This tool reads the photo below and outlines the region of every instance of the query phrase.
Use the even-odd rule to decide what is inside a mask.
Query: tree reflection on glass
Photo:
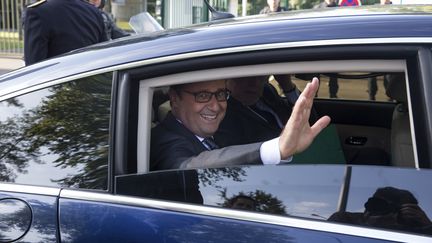
[[[25,131],[28,124],[24,121],[27,114],[23,115],[23,117],[17,116],[8,117],[4,120],[0,120],[0,181],[14,182],[18,174],[27,173],[26,168],[31,160],[39,162],[36,151],[31,151]],[[13,98],[2,102],[7,107],[23,108],[23,104],[16,99]],[[3,111],[0,115],[5,115]]]
[[[108,152],[111,88],[111,74],[85,78],[81,80],[60,85],[18,97],[18,100],[7,100],[7,107],[15,106],[14,115],[0,119],[0,175],[2,180],[13,182],[18,174],[25,173],[30,161],[34,163],[46,163],[50,161],[55,167],[66,168],[73,168],[73,172],[62,178],[51,179],[53,183],[68,187],[105,189],[107,181]],[[39,103],[30,107],[20,104],[20,100],[28,100],[39,92]],[[49,173],[45,176],[54,178]],[[2,112],[1,116],[9,116]],[[6,105],[0,104],[0,109]]]
[[[256,190],[253,192],[244,193],[246,192],[240,192],[237,194],[230,197],[227,196],[227,190],[226,188],[220,191],[220,195],[224,202],[220,204],[223,207],[246,210],[261,212],[280,215],[287,215],[285,206],[281,200],[269,193],[267,193],[261,190]]]
[[[235,167],[229,167],[231,168],[227,168],[209,169],[199,170],[198,177],[200,182],[205,186],[212,186],[216,188],[220,188],[222,187],[216,183],[227,179],[232,179],[233,181],[240,182],[245,180],[246,172],[243,168]]]

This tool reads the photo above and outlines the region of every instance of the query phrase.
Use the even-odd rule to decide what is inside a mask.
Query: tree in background
[[[286,213],[286,209],[282,201],[270,193],[267,193],[261,190],[256,190],[253,192],[244,193],[246,192],[240,192],[230,197],[227,196],[227,190],[226,188],[220,191],[220,195],[224,202],[220,204],[222,207],[233,208],[234,201],[239,197],[248,198],[254,202],[254,207],[252,210],[257,212],[261,212],[280,215],[289,215]]]

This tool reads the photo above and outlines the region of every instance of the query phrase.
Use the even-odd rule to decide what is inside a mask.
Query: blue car
[[[353,7],[290,12],[219,20],[183,28],[127,37],[77,50],[0,76],[0,242],[417,242],[432,242],[432,112],[432,6],[391,5]],[[320,88],[314,100],[314,117],[331,116],[331,123],[304,152],[294,155],[290,163],[278,165],[242,165],[221,167],[159,170],[153,169],[150,157],[152,127],[158,126],[170,110],[167,91],[171,85],[220,79],[263,77],[285,101],[289,98],[278,85],[279,76],[289,78],[301,92],[311,77],[320,77]]]

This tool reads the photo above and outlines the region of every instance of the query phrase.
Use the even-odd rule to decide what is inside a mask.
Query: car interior
[[[308,150],[294,157],[294,163],[319,164],[342,164],[377,165],[404,167],[416,167],[412,138],[410,117],[406,92],[406,81],[403,63],[392,60],[386,62],[369,60],[367,67],[363,67],[366,61],[337,61],[319,62],[315,64],[326,64],[321,67],[317,65],[310,66],[303,63],[281,63],[270,65],[245,66],[232,68],[206,70],[166,76],[142,81],[140,85],[140,99],[139,110],[146,112],[140,114],[153,114],[150,122],[143,117],[143,122],[139,122],[138,130],[147,131],[137,134],[146,134],[163,119],[170,110],[170,106],[167,93],[170,84],[174,84],[193,81],[203,81],[218,78],[234,78],[252,76],[265,74],[270,76],[269,84],[276,88],[282,97],[285,96],[271,74],[281,74],[290,75],[292,80],[300,91],[305,87],[306,83],[316,76],[320,78],[320,87],[314,103],[314,109],[319,116],[328,115],[332,118],[331,125],[320,134]],[[336,79],[338,87],[337,97],[330,98],[330,79]],[[138,168],[148,171],[147,163],[138,163]],[[141,150],[143,158],[148,158],[149,145],[145,150]],[[376,94],[371,95],[369,90],[375,84]],[[147,145],[149,139],[146,135],[142,140]],[[325,67],[338,67],[328,72]],[[149,161],[144,159],[137,161]]]
[[[227,203],[230,196],[246,193],[255,197],[262,190],[274,193],[288,209],[282,212],[263,211],[271,214],[303,217],[321,220],[326,220],[336,211],[346,210],[356,211],[363,206],[364,200],[375,188],[376,184],[359,186],[358,179],[363,183],[364,175],[358,174],[350,180],[350,170],[367,174],[372,172],[374,178],[381,177],[368,169],[372,166],[382,173],[391,172],[385,180],[390,180],[400,167],[411,168],[420,168],[417,151],[415,144],[414,121],[409,93],[411,75],[408,75],[406,60],[396,59],[380,60],[372,59],[350,60],[336,60],[275,62],[263,64],[210,66],[202,69],[188,67],[182,72],[158,73],[147,78],[137,75],[139,85],[130,89],[137,104],[130,112],[129,116],[138,121],[137,126],[126,129],[137,135],[129,138],[129,145],[137,141],[136,151],[128,149],[136,154],[136,158],[128,154],[126,167],[115,168],[114,190],[116,194],[218,207],[230,207]],[[266,85],[271,85],[283,99],[287,99],[275,79],[277,75],[289,76],[300,92],[313,77],[320,78],[320,86],[314,100],[313,109],[318,117],[328,115],[331,119],[330,125],[321,132],[307,150],[295,155],[290,163],[275,166],[259,165],[250,165],[188,169],[150,170],[150,152],[152,131],[166,116],[171,110],[168,93],[169,87],[173,85],[224,79],[251,78],[262,76],[269,77]],[[316,201],[316,205],[305,206],[304,210],[300,208],[292,208],[301,203],[297,201]],[[349,199],[347,191],[358,193],[362,197],[354,200]],[[321,208],[319,201],[323,198],[328,198],[326,206]],[[337,79],[337,94],[331,94],[333,88]],[[349,180],[356,181],[357,185],[349,186]],[[234,179],[241,176],[245,174],[244,181]],[[269,177],[277,179],[268,181]]]

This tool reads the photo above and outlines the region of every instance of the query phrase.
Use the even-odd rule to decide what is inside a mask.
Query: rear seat
[[[391,136],[391,161],[392,165],[400,167],[415,167],[415,161],[413,149],[412,140],[409,117],[407,98],[405,75],[404,73],[399,73],[397,74],[392,74],[388,75],[389,82],[387,87],[386,94],[398,103],[394,110],[392,119]]]

